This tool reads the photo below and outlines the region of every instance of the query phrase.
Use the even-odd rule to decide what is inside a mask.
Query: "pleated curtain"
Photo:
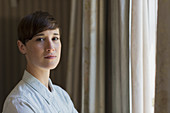
[[[105,112],[105,102],[104,98],[105,90],[105,67],[104,63],[105,57],[104,51],[105,47],[105,38],[104,36],[105,32],[103,28],[104,28],[104,0],[99,1],[95,0],[83,0],[83,19],[82,23],[83,27],[82,32],[82,108],[81,112],[84,113],[101,113]]]
[[[69,93],[72,98],[75,105],[79,112],[81,111],[81,100],[82,90],[81,92],[82,86],[82,74],[81,76],[82,71],[81,67],[82,67],[82,47],[81,48],[82,42],[82,15],[81,17],[82,12],[82,8],[83,6],[82,1],[78,0],[72,0],[70,6],[71,6],[70,13],[69,35],[67,40],[68,40],[68,51],[66,67],[67,67],[66,74],[66,89],[68,93]]]
[[[155,63],[156,55],[156,42],[157,12],[157,1],[153,0],[132,0],[131,7],[132,5],[131,16],[131,63],[132,93],[132,113],[154,113],[154,108],[155,78],[155,71],[156,61]]]
[[[112,55],[111,62],[112,60],[111,66],[112,86],[112,113],[130,113],[129,94],[129,2],[131,1],[127,0],[115,0],[111,1],[111,57]]]
[[[105,1],[87,0],[83,0],[83,27],[82,32],[83,30],[82,41],[82,84],[82,113],[102,113],[106,112],[117,113],[126,113],[130,112],[129,105],[129,46],[129,1],[123,0],[120,1],[118,0],[103,2]],[[105,14],[109,17],[104,17]],[[105,32],[107,28],[108,32]],[[109,81],[108,78],[112,78]],[[110,95],[109,97],[104,95]],[[108,9],[105,7],[107,5]],[[108,89],[110,90],[108,94]],[[108,11],[107,13],[104,11]]]

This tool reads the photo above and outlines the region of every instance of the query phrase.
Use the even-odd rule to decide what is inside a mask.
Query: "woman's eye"
[[[44,38],[37,38],[36,41],[44,41]]]
[[[52,40],[56,41],[60,39],[58,37],[54,37],[53,36]]]

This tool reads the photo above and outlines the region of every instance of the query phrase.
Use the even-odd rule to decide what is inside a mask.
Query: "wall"
[[[156,72],[156,84],[155,101],[155,113],[170,113],[170,87],[170,65],[170,12],[169,14],[170,8],[170,1],[168,0],[158,0],[158,18],[157,35],[157,47]]]

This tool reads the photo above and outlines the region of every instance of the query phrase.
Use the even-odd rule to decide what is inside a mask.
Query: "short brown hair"
[[[24,44],[28,41],[32,39],[34,36],[35,35],[43,31],[48,30],[52,30],[58,28],[59,28],[59,27],[56,22],[56,19],[51,15],[47,12],[37,11],[33,13],[28,15],[23,18],[22,19],[19,24],[18,27],[18,37],[20,41]]]

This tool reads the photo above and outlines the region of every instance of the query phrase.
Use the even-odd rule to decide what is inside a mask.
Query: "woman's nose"
[[[48,42],[46,49],[47,52],[53,52],[55,49],[52,43],[53,42]]]

